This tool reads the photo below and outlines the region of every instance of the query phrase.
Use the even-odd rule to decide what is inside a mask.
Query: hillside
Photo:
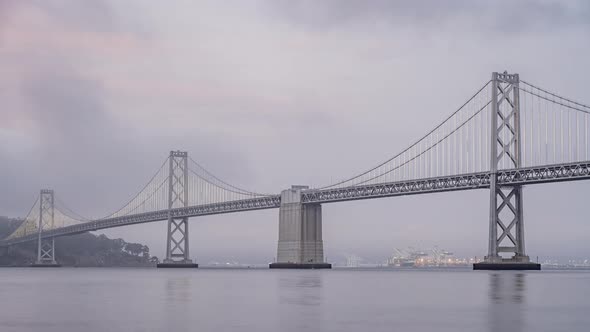
[[[59,263],[66,266],[151,266],[158,262],[156,257],[151,257],[147,246],[137,243],[129,243],[121,239],[110,239],[104,235],[96,235],[89,233],[55,238],[56,257]],[[37,242],[31,242],[13,246],[9,248],[0,248],[0,266],[28,266],[36,260],[37,250]],[[0,217],[0,238],[4,238],[13,232],[20,224],[22,220]]]

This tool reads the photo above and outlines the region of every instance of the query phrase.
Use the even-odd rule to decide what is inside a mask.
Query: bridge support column
[[[322,218],[321,205],[316,203],[310,204],[303,204],[301,200],[301,190],[309,188],[305,186],[294,186],[290,189],[282,191],[281,196],[281,204],[279,212],[279,236],[277,254],[277,261],[269,265],[270,268],[285,268],[308,269],[331,268],[331,264],[324,262],[322,234]]]
[[[55,243],[54,238],[42,238],[43,229],[52,229],[54,226],[54,190],[42,189],[40,193],[39,202],[39,210],[38,237],[38,246],[37,261],[31,266],[36,267],[57,267],[61,266],[55,261]]]
[[[519,74],[492,73],[491,114],[490,197],[489,237],[488,248],[488,253],[483,262],[474,264],[474,270],[540,270],[540,264],[532,263],[525,253],[523,207],[523,186],[500,187],[497,183],[497,174],[498,168],[522,168],[521,159],[520,102],[518,89],[519,81]],[[512,253],[512,257],[503,257],[501,253]]]
[[[189,257],[189,231],[188,217],[174,217],[172,209],[180,207],[186,207],[188,204],[188,171],[187,152],[171,151],[169,159],[169,176],[168,180],[169,190],[169,206],[167,236],[166,258],[162,261],[164,262],[157,265],[158,268],[197,268],[199,264],[195,264]]]

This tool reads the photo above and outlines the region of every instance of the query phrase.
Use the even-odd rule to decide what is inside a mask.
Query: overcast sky
[[[517,72],[524,79],[580,101],[590,102],[590,2],[586,1],[229,1],[132,1],[0,0],[0,215],[25,216],[40,188],[53,188],[62,201],[83,215],[101,216],[115,210],[138,191],[173,149],[184,150],[216,175],[233,184],[260,192],[279,192],[293,184],[321,185],[360,172],[395,154],[450,114],[489,79],[492,71]],[[486,255],[489,193],[484,190],[329,204],[324,205],[324,239],[327,259],[335,260],[350,252],[371,259],[384,259],[397,247],[438,245],[463,256]],[[531,256],[590,256],[589,181],[525,187],[526,249]],[[278,209],[191,219],[191,254],[200,262],[234,259],[266,262],[276,256]],[[162,255],[165,248],[165,222],[110,229],[105,234],[148,244],[153,254]]]

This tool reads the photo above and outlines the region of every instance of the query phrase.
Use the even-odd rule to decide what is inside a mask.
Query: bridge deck
[[[378,184],[370,184],[340,188],[317,190],[309,190],[303,194],[303,203],[322,203],[375,198],[428,193],[489,188],[490,184],[490,172],[481,172],[449,176],[419,179]],[[497,183],[502,186],[524,185],[590,179],[590,161],[586,162],[543,166],[501,170],[497,172]]]
[[[309,190],[303,193],[303,203],[325,203],[406,195],[489,188],[491,174],[486,172],[466,174],[377,184],[371,184],[341,188],[318,190]],[[98,220],[46,231],[42,233],[42,238],[55,237],[135,224],[167,220],[169,216],[177,218],[198,216],[275,208],[279,208],[281,199],[279,194],[262,197],[211,204],[185,207],[117,217]],[[504,186],[508,186],[570,181],[590,179],[590,161],[584,162],[502,170],[497,171],[497,184]],[[37,240],[39,235],[35,233],[26,236],[0,241],[0,246],[4,246]]]
[[[280,207],[280,196],[274,195],[255,198],[203,205],[161,210],[145,213],[103,219],[64,227],[42,232],[42,238],[61,236],[86,232],[135,224],[152,222],[166,220],[171,216],[176,218],[189,217],[228,213],[263,209],[276,208]],[[0,241],[0,246],[4,246],[36,240],[38,239],[38,234],[34,233],[27,236]]]

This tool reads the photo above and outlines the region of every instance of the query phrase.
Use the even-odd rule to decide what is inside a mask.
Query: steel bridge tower
[[[178,218],[173,215],[173,209],[188,206],[189,195],[188,180],[188,153],[179,151],[170,151],[169,162],[168,193],[168,214],[167,237],[166,257],[162,263],[157,265],[157,267],[163,268],[174,267],[183,267],[194,268],[199,267],[189,257],[189,232],[188,217],[182,217]]]
[[[54,224],[54,190],[43,189],[40,191],[39,202],[39,211],[38,234],[37,261],[31,266],[38,267],[43,267],[50,266],[55,267],[59,266],[55,259],[55,241],[54,237],[48,238],[43,238],[42,234],[44,229],[53,229],[55,225]]]
[[[531,263],[525,252],[523,206],[523,185],[500,186],[497,182],[497,174],[499,169],[522,168],[521,114],[520,109],[519,82],[519,75],[493,72],[491,86],[491,110],[490,195],[489,234],[488,253],[483,262],[474,264],[474,269],[510,270],[515,269],[540,269],[540,264]],[[511,257],[501,257],[502,253],[514,254]]]

